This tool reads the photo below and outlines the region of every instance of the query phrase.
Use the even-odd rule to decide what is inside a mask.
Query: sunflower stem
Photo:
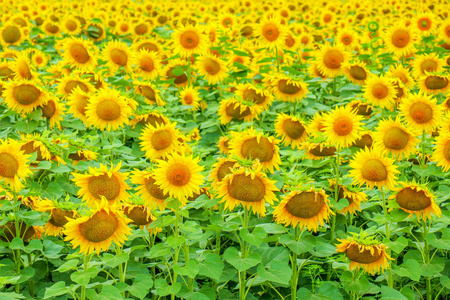
[[[292,253],[291,256],[292,269],[291,288],[291,298],[292,300],[296,300],[297,298],[297,287],[298,283],[299,271],[297,261],[298,256],[296,253]],[[296,242],[298,242],[300,238],[299,229],[298,225],[294,229],[294,238]]]
[[[240,300],[245,300],[246,294],[246,270],[239,272],[239,288]],[[248,208],[245,205],[244,210],[243,230],[248,228],[249,216]],[[242,241],[241,256],[244,260],[247,256],[247,243],[245,240]]]
[[[430,254],[428,242],[426,238],[427,235],[429,231],[429,230],[426,219],[422,224],[423,230],[422,232],[423,234],[424,245],[423,252],[424,250],[423,257],[425,265],[430,263]],[[427,299],[432,299],[431,279],[429,276],[426,276],[426,287]]]
[[[422,154],[421,161],[421,170],[422,168],[421,177],[421,183],[424,184],[425,182],[424,177],[424,173],[426,166],[425,148],[426,144],[426,133],[424,129],[422,136],[421,147]]]
[[[334,198],[336,204],[339,200],[339,192],[340,170],[340,148],[338,145],[337,150],[336,161],[334,165],[335,173],[336,174],[334,188]],[[336,220],[336,214],[333,214],[331,222],[330,242],[333,246],[335,236]],[[331,261],[328,265],[327,276],[327,281],[331,280],[332,268],[332,264]]]
[[[28,281],[29,287],[29,292],[30,294],[34,299],[35,295],[35,289],[34,291],[35,286],[33,281]],[[31,266],[32,261],[31,256],[31,254],[29,253],[27,254],[28,262],[28,266]]]
[[[383,210],[385,221],[386,239],[388,243],[390,240],[390,232],[389,223],[387,219],[388,215],[387,206],[387,200],[385,196],[385,194],[384,187],[381,187],[381,191],[382,203]],[[388,272],[388,276],[387,280],[388,284],[389,287],[393,288],[393,284],[392,269],[390,264],[389,263]],[[387,253],[390,254],[390,249],[386,249]]]
[[[87,256],[85,253],[84,258],[84,263],[83,272],[84,276],[86,274],[88,269],[89,269],[89,265],[92,255],[93,254],[88,254]],[[82,285],[81,290],[81,295],[80,299],[83,300],[87,299],[86,298],[86,285]]]
[[[174,236],[175,240],[177,240],[179,236],[179,217],[180,219],[179,210],[180,204],[178,200],[179,199],[176,199],[175,210],[175,219]],[[175,249],[173,264],[174,266],[178,265],[178,261],[179,249]],[[172,285],[176,283],[177,281],[178,274],[176,272],[173,267],[173,278]],[[171,294],[171,299],[174,300],[175,298],[175,294]]]

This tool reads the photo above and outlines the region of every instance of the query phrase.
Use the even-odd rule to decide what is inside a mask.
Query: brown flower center
[[[191,175],[191,171],[188,166],[185,165],[180,163],[174,163],[170,165],[169,166],[166,172],[166,178],[169,183],[176,186],[183,186],[187,185],[190,181]]]
[[[53,34],[55,34],[59,31],[59,27],[53,24],[47,23],[45,28],[46,28],[47,31]]]
[[[289,82],[289,84],[287,79],[281,79],[280,81],[279,79],[277,86],[278,86],[278,90],[284,94],[291,95],[293,95],[301,91],[301,87],[297,86],[291,82]]]
[[[136,49],[139,51],[143,50],[144,49],[150,51],[148,52],[153,51],[158,52],[158,48],[155,44],[147,42],[142,44]]]
[[[57,208],[54,208],[51,212],[51,217],[49,221],[51,224],[57,227],[64,227],[64,225],[69,221],[65,218],[67,217],[72,218],[74,217],[74,211],[68,211]]]
[[[425,74],[425,72],[431,72],[436,71],[438,66],[437,62],[431,59],[425,59],[420,65],[420,69],[423,74]]]
[[[148,116],[144,121],[144,119],[139,122],[144,125],[145,125],[149,124],[154,127],[155,127],[158,125],[164,125],[165,123],[164,119],[163,118],[156,115],[148,115]]]
[[[34,86],[26,84],[23,84],[18,86],[14,87],[13,92],[14,99],[19,103],[23,105],[29,105],[33,103],[38,100],[41,94],[40,90]]]
[[[349,45],[351,44],[353,40],[352,36],[348,35],[346,35],[341,38],[341,42],[345,45]]]
[[[76,22],[72,20],[67,20],[69,21],[66,21],[65,25],[67,30],[71,31],[75,31],[77,28],[78,27]]]
[[[269,42],[273,42],[279,38],[280,33],[277,26],[275,24],[267,23],[269,24],[265,24],[262,29],[264,38],[268,40]]]
[[[433,117],[433,111],[431,107],[427,104],[422,102],[416,102],[410,106],[409,111],[410,116],[416,123],[421,124],[426,123],[432,119]]]
[[[387,179],[387,175],[388,175],[386,166],[378,159],[368,159],[362,166],[361,173],[363,178],[366,180],[376,182],[382,181]]]
[[[110,53],[111,60],[117,65],[122,66],[126,66],[128,61],[128,55],[123,50],[117,49],[112,49]]]
[[[274,153],[274,145],[270,142],[268,138],[262,136],[258,141],[256,137],[245,141],[242,144],[240,152],[241,152],[241,155],[247,159],[251,159],[253,160],[258,159],[262,163],[272,160]]]
[[[95,243],[99,243],[106,240],[112,236],[116,230],[119,225],[117,218],[113,213],[108,213],[102,210],[96,213],[87,221],[79,225],[79,229],[84,238],[89,241]]]
[[[415,211],[420,211],[425,209],[431,206],[431,198],[427,197],[424,191],[418,191],[412,188],[407,187],[398,192],[396,196],[396,201],[400,207],[408,210]]]
[[[355,201],[350,197],[345,197],[344,194],[344,189],[341,187],[339,187],[338,198],[338,202],[342,199],[346,199],[348,201],[349,205],[353,203]],[[332,188],[334,191],[334,186]]]
[[[135,27],[135,33],[139,35],[143,35],[147,33],[149,29],[147,25],[145,24],[140,24]]]
[[[5,78],[0,79],[4,81],[12,80],[14,77],[14,73],[10,68],[6,67],[1,67],[0,70],[0,76]]]
[[[178,85],[181,85],[187,82],[187,75],[185,74],[184,73],[178,76],[177,76],[173,73],[173,69],[176,67],[174,67],[169,70],[168,69],[167,73],[166,73],[169,80],[173,78],[174,78],[174,83]]]
[[[253,28],[251,26],[247,25],[248,26],[244,26],[241,30],[241,34],[243,37],[247,37],[251,36],[253,32]]]
[[[425,80],[425,85],[428,89],[433,90],[437,90],[442,89],[448,86],[449,82],[450,81],[446,78],[444,78],[437,76],[428,76]]]
[[[216,61],[210,58],[205,58],[203,62],[204,68],[207,73],[211,75],[215,75],[220,72],[221,68],[220,69],[220,64]]]
[[[292,36],[289,35],[285,40],[285,45],[290,48],[294,46],[295,45],[295,41],[292,37]]]
[[[199,45],[200,41],[200,37],[195,31],[189,30],[185,32],[183,32],[180,36],[180,43],[183,48],[188,49],[193,49],[197,47]]]
[[[0,153],[0,176],[3,177],[8,178],[12,178],[16,175],[19,168],[19,165],[17,161],[14,156],[8,153]]]
[[[367,77],[366,71],[362,67],[358,66],[352,66],[349,68],[349,72],[352,77],[356,80],[365,80]]]
[[[73,44],[70,48],[70,53],[73,58],[74,59],[79,63],[83,64],[89,61],[90,57],[88,53],[88,52],[83,45],[79,44]]]
[[[386,147],[390,149],[397,150],[403,149],[407,146],[409,139],[409,134],[400,128],[396,127],[392,127],[387,130],[383,138],[383,142]]]
[[[3,231],[3,235],[0,235],[0,240],[5,241],[11,242],[14,238],[15,237],[21,237],[24,241],[28,241],[35,233],[35,229],[31,226],[27,228],[27,225],[22,221],[19,222],[19,226],[20,230],[19,233],[16,229],[16,224],[12,221],[8,222],[4,225],[0,226],[0,232]]]
[[[343,116],[338,118],[333,122],[333,130],[336,134],[340,136],[344,136],[348,135],[352,132],[353,128],[353,122],[350,117]]]
[[[151,143],[154,149],[157,150],[161,150],[165,149],[171,145],[172,144],[172,140],[173,138],[171,133],[167,130],[159,130],[154,132],[151,138]]]
[[[29,141],[31,142],[28,142],[21,147],[21,150],[24,151],[25,154],[31,154],[35,152],[37,152],[37,156],[36,160],[38,161],[42,161],[43,159],[42,151],[41,151],[40,147],[34,147],[34,141]]]
[[[110,121],[114,120],[120,117],[121,113],[121,109],[119,105],[119,104],[112,100],[104,100],[97,104],[96,112],[99,118],[103,120]]]
[[[336,148],[332,146],[330,147],[322,147],[322,149],[321,150],[320,145],[317,145],[317,146],[311,149],[310,152],[312,154],[315,156],[320,156],[318,157],[327,156],[331,156],[335,154],[336,150]]]
[[[363,134],[362,137],[356,140],[353,145],[360,148],[365,149],[363,148],[369,147],[369,149],[372,145],[373,140],[370,134]]]
[[[303,136],[305,132],[305,128],[302,123],[298,121],[294,121],[290,119],[286,119],[283,123],[283,130],[286,135],[290,138],[294,140],[296,140]]]
[[[152,72],[154,69],[155,68],[154,63],[152,59],[148,57],[142,57],[140,61],[140,68],[144,71],[148,72]]]
[[[373,263],[377,261],[382,257],[381,252],[380,250],[375,249],[372,255],[370,251],[371,250],[365,249],[362,251],[359,249],[357,245],[352,244],[347,248],[346,253],[346,255],[349,260],[355,262],[363,264],[368,264]]]
[[[241,113],[241,106],[240,104],[236,106],[234,102],[226,107],[226,114],[234,119],[238,119],[237,120],[244,118],[249,115],[251,114],[251,112],[249,108],[247,106]]]
[[[409,43],[411,39],[409,32],[405,30],[401,29],[395,31],[392,36],[391,39],[392,44],[396,47],[398,48],[402,48],[406,47]]]
[[[75,80],[70,80],[72,81],[67,82],[66,87],[65,85],[64,90],[67,94],[71,94],[73,89],[77,87],[79,87],[82,91],[87,92],[89,91],[88,87],[83,82]]]
[[[108,201],[113,200],[119,196],[120,192],[120,185],[119,181],[116,176],[112,175],[110,178],[107,174],[97,176],[93,176],[89,179],[88,184],[88,188],[93,197],[101,200],[100,196],[104,196]]]
[[[428,19],[419,19],[418,21],[418,25],[419,29],[424,30],[429,30],[431,28],[432,22]]]
[[[256,104],[260,104],[263,103],[266,97],[263,97],[265,96],[258,93],[254,90],[250,88],[247,88],[243,93],[243,99],[247,101],[250,101]]]
[[[338,50],[328,50],[323,56],[323,62],[326,67],[330,69],[339,69],[344,61],[344,55]]]
[[[130,211],[129,209],[125,210],[125,215],[132,220],[132,224],[140,226],[146,225],[152,222],[151,216],[147,214],[147,212],[145,208],[141,206],[135,206],[137,207],[133,207]]]
[[[448,140],[444,147],[443,154],[446,159],[446,160],[450,162],[450,143]]]
[[[20,29],[14,26],[8,26],[3,30],[2,35],[3,40],[9,44],[13,44],[18,41],[21,37],[21,34]]]
[[[144,97],[151,101],[151,102],[155,102],[156,100],[156,94],[154,90],[151,87],[147,86],[139,86],[139,88]]]
[[[219,168],[217,174],[218,181],[222,181],[225,176],[231,173],[231,170],[230,170],[234,165],[237,162],[233,161],[225,161]]]
[[[383,99],[387,97],[389,93],[389,90],[387,86],[381,83],[375,83],[372,87],[372,94],[375,98],[379,99]]]
[[[255,177],[252,179],[250,175],[246,176],[245,174],[238,174],[233,176],[231,183],[229,183],[228,188],[229,195],[233,198],[245,202],[258,202],[262,201],[265,195],[265,187],[264,183],[261,178]]]
[[[307,219],[317,216],[320,212],[322,208],[325,204],[324,197],[320,194],[310,191],[308,192],[302,192],[292,197],[287,203],[285,207],[288,212],[295,217]]]
[[[191,105],[193,102],[193,97],[190,95],[186,95],[185,94],[184,99],[185,104]]]
[[[56,110],[56,106],[54,101],[52,100],[51,100],[47,102],[48,103],[40,107],[42,112],[42,116],[46,118],[50,118],[55,114]]]
[[[157,185],[155,184],[155,180],[151,177],[147,178],[149,179],[145,179],[144,184],[147,191],[150,195],[157,199],[162,200],[166,199],[168,196],[168,195],[164,193],[162,189]]]

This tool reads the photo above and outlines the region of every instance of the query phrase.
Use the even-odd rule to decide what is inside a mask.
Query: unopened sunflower
[[[252,169],[241,167],[237,169],[231,169],[232,172],[226,175],[219,184],[218,189],[218,197],[222,198],[221,202],[225,202],[225,208],[231,211],[237,206],[241,204],[248,209],[261,216],[265,216],[266,209],[265,204],[266,202],[273,205],[273,202],[276,198],[274,192],[278,190],[275,186],[275,181],[268,179],[266,175],[262,172],[260,166],[253,166]]]
[[[399,172],[394,164],[394,160],[383,155],[380,150],[374,149],[365,149],[360,151],[350,160],[349,165],[351,169],[349,172],[349,176],[353,178],[353,182],[360,185],[366,184],[367,188],[372,189],[375,185],[379,188],[384,186],[391,190],[395,184],[396,176]]]
[[[113,205],[129,198],[129,194],[127,193],[128,185],[125,181],[128,174],[119,172],[121,166],[121,162],[115,167],[111,164],[109,171],[107,165],[100,164],[100,168],[95,168],[89,167],[88,172],[85,174],[72,173],[74,177],[73,182],[74,180],[76,186],[81,187],[77,194],[82,197],[82,200],[90,207],[95,207],[99,202],[100,204],[102,198],[106,199],[108,204]]]
[[[389,260],[392,260],[386,251],[387,247],[383,244],[377,242],[372,239],[359,239],[350,237],[346,239],[337,239],[340,243],[336,248],[336,252],[345,252],[347,258],[351,261],[350,266],[350,270],[357,269],[361,269],[370,274],[374,274],[382,272],[389,267]]]
[[[321,224],[322,227],[332,214],[334,214],[329,206],[329,201],[327,196],[323,190],[317,192],[312,188],[304,191],[293,191],[287,195],[284,196],[282,200],[273,213],[277,223],[281,223],[287,226],[291,225],[294,227],[298,226],[301,230],[306,227],[310,231],[316,232]]]
[[[124,216],[123,212],[107,204],[105,199],[100,202],[97,208],[91,211],[89,216],[86,216],[75,219],[69,219],[69,222],[65,226],[64,234],[66,235],[65,241],[70,241],[74,249],[80,246],[80,252],[88,255],[95,251],[99,255],[101,251],[108,251],[113,241],[117,246],[121,246],[127,239],[127,236],[131,234],[131,229],[127,224],[132,221]]]
[[[27,162],[29,155],[24,154],[24,152],[21,148],[21,144],[14,140],[0,140],[0,180],[8,184],[11,189],[15,191],[19,191],[22,189],[23,185],[19,179],[25,179],[32,173],[29,168]]]
[[[434,200],[434,195],[426,187],[418,185],[413,181],[411,182],[399,182],[400,187],[393,190],[394,194],[390,196],[390,199],[395,199],[395,200],[401,209],[410,214],[410,218],[414,213],[420,221],[421,217],[425,222],[429,217],[431,220],[431,213],[439,217],[441,216],[441,211],[439,207]]]

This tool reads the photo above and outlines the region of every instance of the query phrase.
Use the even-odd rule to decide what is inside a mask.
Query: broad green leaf
[[[419,281],[420,280],[421,272],[421,268],[420,263],[415,260],[411,259],[407,259],[397,270],[396,268],[396,274],[403,277],[407,277],[415,281]]]
[[[275,260],[269,267],[265,267],[261,264],[258,265],[257,270],[258,274],[262,279],[284,285],[288,285],[291,278],[292,270],[287,263],[284,263],[280,261]]]
[[[169,285],[166,281],[165,279],[157,279],[155,282],[156,292],[157,290],[158,295],[162,297],[173,294],[177,294],[180,291],[181,287],[181,283],[177,282],[173,285]]]
[[[246,230],[245,228],[240,231],[240,235],[243,240],[254,246],[259,247],[267,235],[263,228],[259,227],[255,227],[252,233],[250,233],[247,228]]]
[[[205,259],[199,263],[199,270],[198,274],[201,275],[211,278],[217,282],[218,282],[224,268],[224,264],[222,260],[217,254],[213,253],[208,253],[205,257]]]
[[[9,246],[12,250],[25,250],[25,248],[24,243],[22,238],[16,237],[14,237]]]
[[[387,244],[388,247],[393,251],[398,254],[398,253],[402,252],[405,247],[407,247],[408,243],[408,241],[405,237],[401,236],[396,241],[392,241],[388,243]]]
[[[439,257],[435,257],[431,263],[423,264],[421,267],[421,271],[423,276],[436,276],[437,274],[438,273],[444,270],[445,263],[444,259]]]
[[[185,242],[186,238],[184,236],[180,236],[176,238],[173,236],[169,236],[167,239],[167,244],[174,249],[175,249]]]
[[[99,270],[95,267],[90,267],[85,274],[79,271],[77,271],[71,274],[70,277],[74,282],[79,284],[83,286],[85,286],[90,283],[91,278],[95,277],[99,272]]]
[[[118,300],[122,300],[123,298],[120,292],[116,287],[109,285],[103,285],[101,293],[99,294],[97,299],[102,300],[114,300],[114,299]]]
[[[163,257],[169,255],[170,255],[171,251],[172,250],[163,244],[161,243],[153,246],[152,247],[150,250],[149,258]]]
[[[104,253],[102,260],[108,267],[114,268],[118,266],[123,263],[127,262],[129,259],[129,254],[124,252],[123,252],[118,256],[107,253]]]
[[[176,265],[173,267],[174,271],[181,275],[187,276],[191,278],[195,278],[199,271],[199,265],[197,261],[195,260],[189,260],[185,265],[184,267],[179,266],[181,265]]]
[[[28,245],[25,248],[25,252],[27,253],[31,253],[33,251],[43,251],[43,245],[41,241],[42,240],[33,239],[35,240],[30,241]]]
[[[65,272],[67,271],[76,269],[77,265],[78,265],[79,261],[78,259],[73,259],[66,262],[57,269],[54,271],[62,272],[60,273]]]
[[[135,280],[133,284],[128,288],[128,291],[134,296],[140,299],[143,299],[149,292],[153,285],[152,275],[138,275]]]
[[[298,241],[295,241],[293,236],[288,234],[287,234],[280,236],[279,242],[287,246],[291,251],[298,255],[305,253],[314,249],[315,245],[315,237],[311,235],[302,236],[301,240],[297,242]]]
[[[61,281],[60,281],[49,287],[45,290],[44,299],[54,298],[55,297],[63,295],[70,292],[69,288],[67,286],[66,288],[65,282]]]
[[[261,257],[259,254],[255,253],[249,253],[247,257],[245,258],[241,257],[241,253],[239,253],[237,249],[233,247],[229,247],[224,253],[223,256],[224,259],[233,266],[240,272],[248,269],[256,265],[261,262]]]
[[[262,223],[264,224],[259,224],[254,227],[259,227],[263,228],[266,233],[269,234],[282,234],[288,231],[289,229],[279,224],[273,223]]]
[[[386,300],[408,300],[408,298],[403,295],[403,294],[396,290],[387,286],[383,286],[381,287],[381,291],[382,297],[379,299]]]

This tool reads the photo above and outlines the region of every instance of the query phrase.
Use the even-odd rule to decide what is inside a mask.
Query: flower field
[[[450,299],[450,67],[450,21],[448,0],[316,1],[132,1],[128,0],[46,1],[3,1],[0,32],[0,299],[213,299],[364,299],[429,300]]]

